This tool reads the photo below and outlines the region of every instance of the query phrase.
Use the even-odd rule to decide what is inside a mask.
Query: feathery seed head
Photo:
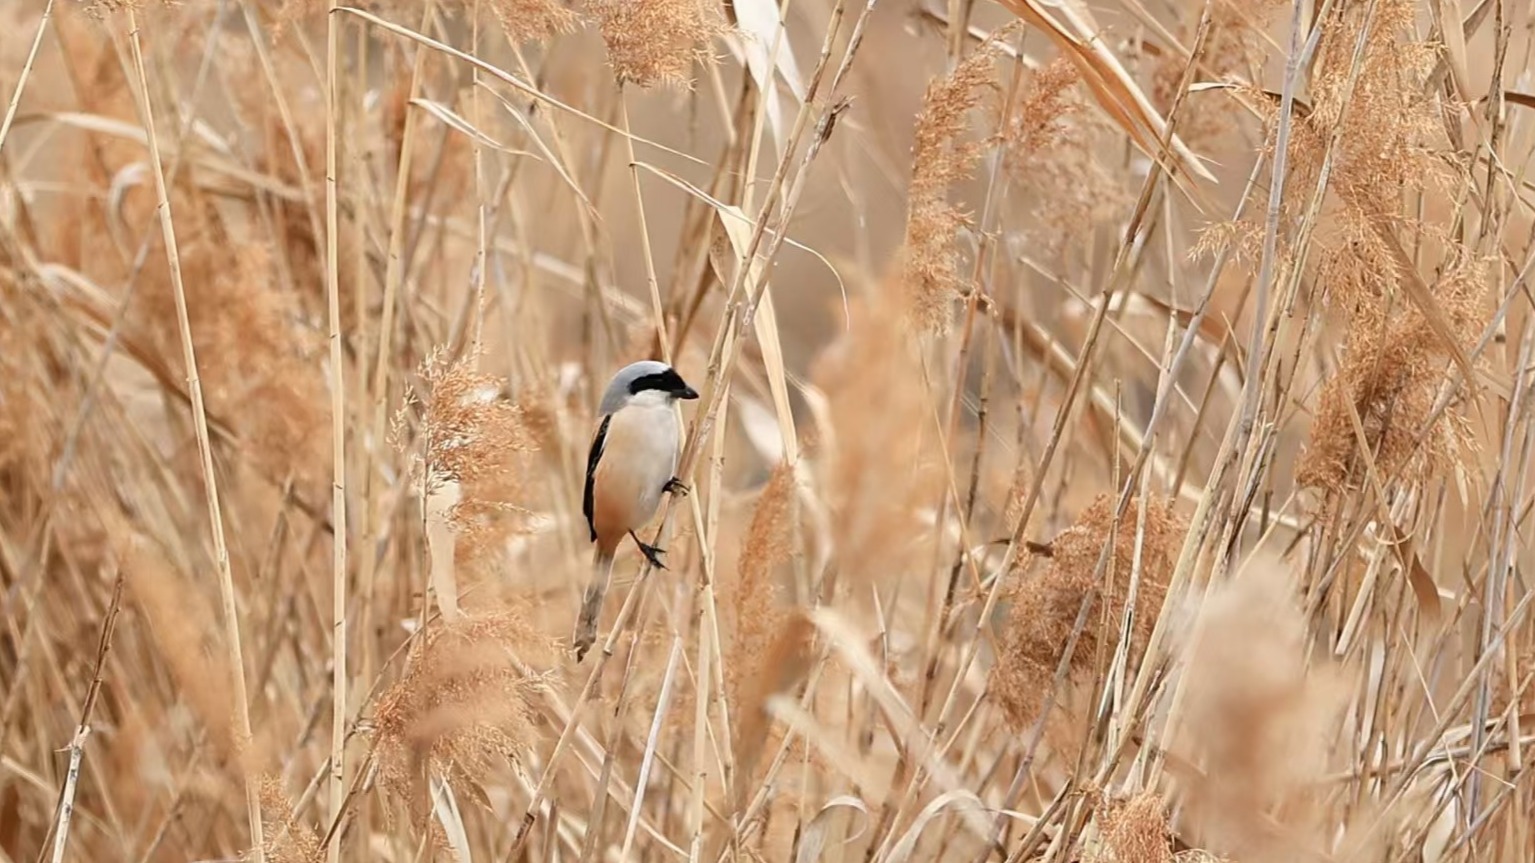
[[[643,88],[659,83],[676,87],[691,87],[693,65],[713,63],[712,41],[726,31],[726,25],[717,5],[709,0],[590,0],[587,8],[596,19],[608,52],[609,63],[620,84],[631,83]]]

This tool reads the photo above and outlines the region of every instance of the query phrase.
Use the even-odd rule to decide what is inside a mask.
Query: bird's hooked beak
[[[676,393],[676,398],[687,400],[699,399],[699,394],[690,386],[684,385],[682,389]]]

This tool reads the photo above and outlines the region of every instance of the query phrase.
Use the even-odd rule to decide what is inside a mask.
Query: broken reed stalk
[[[163,167],[135,8],[127,6],[128,35],[137,88],[134,92],[146,129],[158,208],[191,401],[191,412],[199,454],[221,601],[225,638],[234,692],[237,745],[243,762],[253,739],[239,625],[238,610],[217,485],[200,376],[193,343],[170,199]],[[252,851],[257,863],[265,862],[265,844],[256,773],[252,765],[241,763]]]
[[[63,787],[59,804],[51,858],[52,863],[63,863],[68,838],[72,822],[77,788],[85,743],[91,731],[90,725],[81,725],[68,747],[69,758],[65,782]]]
[[[332,646],[331,739],[329,771],[329,816],[332,822],[339,822],[345,797],[346,769],[345,751],[348,702],[347,553],[348,523],[347,515],[345,382],[346,378],[341,334],[339,270],[340,243],[339,224],[339,144],[341,117],[341,30],[343,22],[336,13],[337,0],[330,0],[327,18],[326,143],[326,296],[328,312],[333,477],[332,512],[333,533],[331,642]],[[342,836],[335,833],[326,849],[328,863],[339,863],[342,852]]]
[[[121,605],[124,580],[120,571],[114,581],[113,594],[103,622],[94,664],[91,682],[88,687],[74,735],[68,747],[69,759],[65,783],[61,791],[54,828],[52,863],[63,863],[75,805],[76,794],[86,741],[92,730],[90,722],[102,686],[105,661],[112,644]]]

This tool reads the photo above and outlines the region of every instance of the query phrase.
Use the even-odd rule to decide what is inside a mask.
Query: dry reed
[[[1530,298],[1528,30],[1518,4],[1382,0],[1326,4],[1199,2],[932,4],[675,0],[182,3],[14,1],[0,15],[0,685],[0,860],[608,860],[1094,863],[1529,860],[1535,853],[1531,757],[1535,672],[1526,536],[1535,467],[1535,309]],[[669,548],[666,572],[618,561],[601,649],[578,667],[565,650],[590,556],[580,502],[595,384],[638,355],[672,356],[703,398],[685,405],[687,494],[640,534]],[[1175,144],[1173,181],[1156,173],[1154,111],[1201,157],[1206,177]],[[1102,291],[1105,312],[1082,337],[1082,311]]]

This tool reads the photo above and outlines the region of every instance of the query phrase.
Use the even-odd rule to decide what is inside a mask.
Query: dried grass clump
[[[1299,77],[1288,183],[1272,189],[1246,140],[1266,130],[1231,109],[1265,105],[1271,149],[1282,62],[1259,54],[1289,49],[1285,0],[1090,3],[918,4],[910,29],[884,4],[790,9],[781,86],[816,90],[804,118],[832,136],[815,154],[760,151],[769,108],[724,23],[776,9],[702,0],[357,0],[389,23],[327,13],[325,0],[139,0],[134,46],[125,12],[97,21],[82,3],[17,0],[0,9],[0,76],[17,109],[0,158],[0,859],[96,860],[418,860],[548,860],[683,859],[1109,863],[1449,860],[1530,861],[1535,799],[1521,783],[1535,689],[1531,626],[1482,644],[1524,606],[1486,538],[1519,537],[1521,507],[1467,505],[1430,476],[1470,447],[1513,440],[1512,456],[1457,465],[1465,488],[1519,488],[1521,415],[1499,404],[1497,368],[1439,428],[1426,428],[1427,406],[1448,391],[1446,327],[1420,310],[1389,240],[1398,237],[1466,348],[1494,302],[1511,310],[1485,361],[1507,365],[1532,352],[1517,273],[1531,235],[1519,68],[1531,42],[1512,4],[1371,0],[1317,5]],[[633,599],[613,651],[567,661],[572,575],[589,572],[578,485],[591,433],[583,390],[628,359],[665,352],[721,391],[760,402],[778,370],[721,300],[710,231],[774,196],[764,246],[804,460],[765,476],[774,412],[733,399],[680,406],[704,441],[692,494],[667,529],[671,569],[613,586]],[[1156,136],[1135,87],[1166,109],[1185,63],[1136,46],[1195,31],[1206,11],[1215,16],[1194,80],[1251,80],[1188,94],[1175,119],[1215,179],[1167,186],[1133,238],[1114,228],[1148,163],[1125,135]],[[1156,494],[1230,493],[1186,546],[1206,609],[1165,601],[1184,525],[1162,498],[1116,516],[1113,404],[1121,399],[1124,442],[1154,433]],[[1386,479],[1385,504],[1416,532],[1407,564],[1457,584],[1424,609],[1355,542],[1366,448]],[[1176,296],[1112,306],[1095,342],[1077,311],[1054,314],[1062,291],[1091,294],[1122,260]],[[1206,233],[1251,264],[1275,241],[1266,290],[1180,261],[1192,220],[1230,215],[1255,218]],[[1263,591],[1223,578],[1252,545],[1294,548],[1305,565]],[[199,368],[185,370],[160,215],[173,219]],[[994,570],[1034,495],[1046,528],[1026,576]],[[1310,467],[1340,498],[1313,520],[1293,476],[1314,418]],[[153,100],[171,207],[160,212],[147,130],[133,99],[142,86]],[[975,295],[976,254],[994,291],[962,339],[932,335]],[[916,153],[889,153],[889,119],[923,108]],[[1357,99],[1344,88],[1359,27],[1375,16]],[[370,420],[414,386],[391,450]],[[1025,56],[968,38],[1013,15],[1029,22],[1002,35]],[[187,378],[195,372],[206,399],[211,476]],[[1331,187],[1311,214],[1324,148],[1337,138]],[[1256,354],[1225,341],[1279,315]],[[337,367],[328,356],[328,285],[339,293]],[[995,633],[979,598],[1007,588]],[[1266,237],[1269,192],[1282,199],[1277,237]],[[1156,666],[1143,700],[1124,676]],[[332,431],[339,432],[344,477],[331,477]],[[93,730],[82,749],[66,749],[82,716]],[[1508,98],[1461,106],[1495,82]],[[1421,34],[1449,34],[1443,64]],[[889,208],[911,178],[911,211]]]
[[[1429,429],[1421,448],[1416,441],[1426,427],[1451,357],[1448,348],[1417,307],[1393,308],[1388,304],[1383,308],[1364,307],[1354,316],[1342,367],[1324,386],[1317,401],[1309,444],[1297,468],[1297,481],[1303,486],[1324,489],[1331,496],[1368,482],[1354,415],[1364,430],[1364,442],[1382,483],[1393,479],[1420,480],[1452,466],[1472,450],[1475,440],[1462,405],[1450,407]],[[1447,274],[1434,294],[1451,327],[1464,344],[1474,338],[1484,324],[1485,267],[1471,261]],[[1408,304],[1407,297],[1397,297],[1397,304]]]
[[[1071,140],[1076,133],[1070,122],[1073,115],[1083,112],[1088,105],[1079,88],[1083,80],[1077,66],[1066,57],[1059,57],[1031,74],[1028,83],[1021,91],[1009,125],[1005,132],[1009,160],[1020,171],[1030,170],[1029,160]]]
[[[916,122],[913,150],[913,173],[908,189],[908,209],[904,239],[900,254],[901,279],[914,320],[928,331],[943,331],[950,325],[950,302],[965,290],[957,269],[957,253],[953,246],[957,232],[969,225],[968,213],[949,200],[950,186],[970,177],[974,164],[989,145],[985,140],[966,140],[970,112],[979,107],[985,94],[996,89],[993,65],[1002,33],[987,40],[945,76],[929,83]]]
[[[1079,70],[1071,60],[1061,56],[1034,73],[1021,91],[1007,127],[1003,131],[1006,165],[1018,184],[1019,195],[1025,202],[1022,214],[1031,221],[1024,233],[1054,254],[1063,254],[1086,231],[1121,212],[1130,200],[1125,190],[1095,152],[1111,134],[1111,126],[1092,108]]]
[[[727,26],[717,6],[707,0],[589,0],[588,13],[597,19],[600,33],[607,48],[609,63],[619,83],[648,87],[657,83],[677,87],[691,87],[693,65],[714,63],[711,41],[726,32]]]
[[[429,483],[452,481],[466,483],[503,475],[513,470],[513,456],[527,450],[529,444],[520,421],[520,409],[502,397],[501,382],[494,376],[478,372],[471,357],[452,359],[446,349],[439,348],[423,360],[418,372],[429,402],[424,405],[414,389],[408,390],[395,420],[393,432],[397,442],[404,442],[410,414],[420,414],[419,451],[414,458],[418,471],[425,469]]]
[[[496,377],[478,372],[471,356],[454,360],[441,348],[423,360],[417,372],[429,400],[424,404],[414,388],[408,389],[390,432],[396,446],[404,450],[413,419],[418,424],[417,439],[410,453],[411,474],[422,505],[421,515],[431,556],[431,581],[445,617],[457,617],[461,583],[500,576],[511,538],[527,531],[531,523],[529,475],[534,461],[531,439],[524,427],[520,409],[505,398],[502,383]]]
[[[1352,413],[1356,413],[1382,481],[1418,481],[1449,466],[1468,451],[1472,438],[1465,416],[1454,406],[1435,423],[1423,448],[1415,449],[1455,346],[1449,345],[1404,283],[1418,275],[1403,271],[1394,243],[1421,250],[1425,265],[1443,273],[1429,287],[1440,314],[1462,348],[1481,330],[1486,266],[1454,238],[1451,223],[1405,215],[1416,202],[1454,193],[1467,176],[1444,135],[1443,107],[1426,83],[1442,53],[1441,45],[1415,37],[1417,6],[1408,0],[1386,0],[1372,5],[1347,5],[1323,29],[1307,102],[1297,102],[1291,122],[1290,158],[1277,243],[1281,271],[1293,257],[1290,241],[1306,217],[1334,134],[1330,172],[1313,241],[1318,247],[1315,296],[1336,310],[1345,344],[1342,366],[1325,382],[1315,407],[1310,443],[1296,470],[1299,484],[1326,490],[1330,499],[1367,481]],[[1259,221],[1208,230],[1195,250],[1232,246],[1255,265],[1264,231]],[[1272,153],[1281,119],[1277,99],[1249,86],[1248,99],[1266,113],[1266,148]],[[1365,26],[1369,28],[1355,73],[1355,53]]]
[[[554,661],[555,643],[537,630],[520,608],[504,607],[448,621],[431,622],[412,649],[404,675],[380,696],[374,717],[380,786],[389,794],[404,801],[414,825],[422,830],[430,811],[428,775],[451,783],[457,791],[480,797],[477,787],[503,762],[521,760],[536,742],[534,696],[547,684],[544,676],[531,670]]]
[[[1327,299],[1345,311],[1354,330],[1361,319],[1388,312],[1388,303],[1402,303],[1401,270],[1388,244],[1387,232],[1398,232],[1429,248],[1454,246],[1451,226],[1429,219],[1411,219],[1403,214],[1404,204],[1420,193],[1454,195],[1466,172],[1452,153],[1443,133],[1443,110],[1425,84],[1442,50],[1437,44],[1398,37],[1414,28],[1415,4],[1398,0],[1380,3],[1353,89],[1348,88],[1355,43],[1364,20],[1363,8],[1351,8],[1344,16],[1348,26],[1329,27],[1319,49],[1311,109],[1297,129],[1292,152],[1296,169],[1287,182],[1297,185],[1296,200],[1306,200],[1319,175],[1327,136],[1336,128],[1340,132],[1328,185],[1328,226],[1316,278]]]
[[[1051,690],[1053,680],[1083,603],[1092,599],[1085,624],[1069,660],[1069,684],[1089,684],[1116,647],[1130,586],[1140,523],[1139,502],[1132,502],[1117,527],[1111,520],[1116,501],[1111,493],[1098,496],[1073,524],[1050,543],[1051,563],[1043,575],[1025,581],[1012,592],[1012,605],[1000,653],[990,675],[989,690],[1011,725],[1021,728],[1036,720]],[[1146,509],[1140,561],[1141,565],[1130,634],[1130,668],[1134,668],[1144,650],[1167,591],[1186,524],[1166,503],[1154,502]],[[1102,578],[1094,575],[1101,552],[1113,533],[1114,553]]]
[[[1101,837],[1101,847],[1089,851],[1084,857],[1084,863],[1170,863],[1174,859],[1164,800],[1154,791],[1144,790],[1126,800],[1111,802],[1100,806],[1096,816]]]
[[[1333,736],[1348,702],[1349,683],[1338,666],[1309,661],[1307,622],[1284,567],[1265,562],[1214,588],[1193,622],[1182,628],[1187,663],[1182,672],[1183,714],[1170,730],[1172,750],[1182,752],[1198,773],[1176,776],[1185,794],[1188,823],[1200,845],[1252,863],[1310,858],[1332,840],[1327,803],[1314,785],[1329,765]]]

